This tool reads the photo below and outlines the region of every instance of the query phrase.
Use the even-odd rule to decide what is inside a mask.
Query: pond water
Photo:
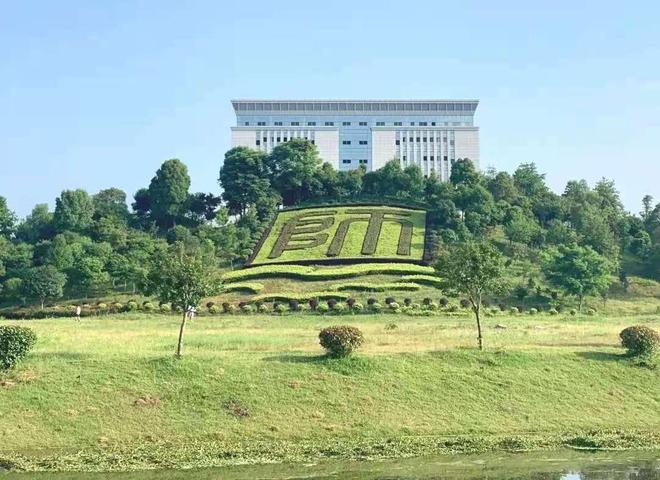
[[[168,471],[152,471],[125,473],[86,474],[78,473],[52,474],[0,474],[0,480],[52,479],[57,480],[157,480],[251,480],[255,479],[268,480],[341,480],[345,479],[366,480],[473,480],[481,479],[500,480],[660,480],[660,451],[648,452],[584,453],[564,451],[530,454],[509,454],[469,456],[453,456],[375,461],[355,461],[347,462],[327,461],[305,464],[287,464],[243,466],[198,470]]]

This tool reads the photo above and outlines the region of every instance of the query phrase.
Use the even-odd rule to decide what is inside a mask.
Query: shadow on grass
[[[263,358],[263,361],[272,362],[295,363],[306,363],[315,364],[326,363],[335,359],[329,356],[324,354],[316,355],[308,355],[284,354],[282,355],[272,356]]]
[[[576,355],[588,360],[601,361],[622,361],[630,358],[625,354],[620,354],[608,352],[588,351],[582,352],[576,352]]]
[[[50,360],[50,359],[70,361],[80,361],[85,359],[89,359],[92,355],[76,352],[44,352],[34,356],[37,358]]]

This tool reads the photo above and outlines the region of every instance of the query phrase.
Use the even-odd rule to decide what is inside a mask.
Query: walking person
[[[80,305],[77,305],[75,311],[75,316],[77,321],[80,321],[81,317],[81,313],[82,309]]]

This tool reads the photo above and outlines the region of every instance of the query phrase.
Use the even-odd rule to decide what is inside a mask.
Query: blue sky
[[[357,1],[222,2],[218,1],[24,1],[3,3],[0,26],[0,193],[21,216],[27,214],[35,203],[51,203],[62,189],[83,187],[92,192],[115,185],[130,194],[148,183],[158,166],[168,158],[178,157],[189,166],[193,190],[219,192],[216,180],[234,121],[230,98],[352,98],[395,99],[480,98],[475,121],[481,128],[481,165],[512,171],[519,163],[535,161],[553,189],[561,192],[568,179],[584,178],[592,184],[603,176],[615,179],[627,209],[637,212],[644,193],[660,199],[660,7],[658,2],[623,2]]]

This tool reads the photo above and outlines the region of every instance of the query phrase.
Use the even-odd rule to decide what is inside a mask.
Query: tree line
[[[585,181],[569,181],[562,194],[551,191],[533,163],[520,165],[513,173],[476,170],[469,159],[458,160],[453,164],[449,183],[432,174],[425,177],[417,166],[402,167],[397,159],[369,173],[362,168],[340,172],[320,158],[316,147],[308,141],[296,139],[276,147],[268,154],[240,146],[227,152],[219,172],[220,193],[190,192],[190,179],[186,166],[177,158],[164,162],[149,183],[135,193],[129,209],[127,194],[117,187],[90,194],[83,189],[62,191],[52,212],[46,204],[37,205],[26,218],[19,220],[0,196],[0,300],[5,304],[45,303],[48,299],[90,297],[116,291],[134,292],[149,283],[150,266],[175,244],[204,252],[205,261],[219,268],[233,268],[244,262],[278,208],[315,203],[336,203],[375,200],[422,206],[428,209],[432,260],[440,257],[454,245],[489,238],[498,240],[498,247],[508,257],[548,259],[589,258],[591,263],[602,261],[609,273],[618,273],[624,285],[630,273],[660,280],[660,205],[645,195],[639,215],[625,212],[613,181],[603,179],[591,188]],[[576,268],[577,260],[567,266],[555,265],[556,269]]]

